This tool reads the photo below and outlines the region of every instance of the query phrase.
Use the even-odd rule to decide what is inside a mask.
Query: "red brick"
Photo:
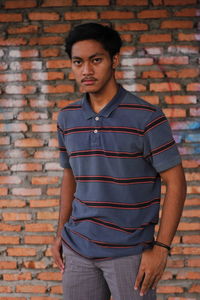
[[[160,286],[157,288],[157,292],[160,293],[166,294],[167,293],[183,293],[183,291],[184,291],[182,287],[178,286],[169,286],[165,285],[167,286]]]
[[[0,158],[25,158],[29,156],[27,152],[23,150],[13,149],[14,150],[5,151],[7,152],[3,151],[5,152],[0,152]]]
[[[62,294],[63,293],[62,290],[62,286],[58,285],[60,286],[52,286],[50,292],[53,294]]]
[[[0,163],[0,171],[3,171],[8,170],[8,165],[5,163]]]
[[[52,100],[50,101],[44,99],[38,100],[31,99],[30,102],[30,107],[35,107],[33,108],[38,107],[45,107],[43,108],[53,107],[55,105],[55,101]]]
[[[131,66],[140,65],[138,66],[145,65],[153,65],[153,59],[151,58],[123,58],[121,64],[124,66]]]
[[[48,36],[46,37],[32,37],[30,40],[29,44],[30,46],[41,45],[63,45],[64,43],[64,41],[63,37],[57,36]]]
[[[200,83],[196,82],[197,83],[192,83],[188,84],[186,90],[189,91],[198,91],[196,92],[200,91]]]
[[[59,196],[60,192],[60,188],[48,188],[47,191],[47,195],[50,196]]]
[[[42,280],[48,280],[55,281],[59,281],[61,280],[61,276],[62,276],[60,272],[41,272],[38,276],[37,274],[37,279]]]
[[[198,168],[200,165],[200,160],[183,160],[182,163],[184,168]]]
[[[29,272],[23,272],[25,273],[14,274],[4,273],[3,276],[3,280],[7,281],[11,281],[26,280],[31,280],[32,278],[32,274]]]
[[[182,259],[183,260],[179,259],[174,259],[174,256],[172,261],[172,259],[171,259],[167,261],[167,267],[170,268],[183,268],[184,266],[184,260]]]
[[[80,20],[84,19],[89,20],[93,20],[98,18],[97,13],[98,12],[92,11],[82,11],[80,12],[68,12],[64,14],[64,19],[67,20]]]
[[[69,85],[66,84],[62,85],[58,85],[54,86],[48,85],[43,85],[41,88],[41,92],[44,93],[48,93],[46,94],[50,93],[52,94],[53,93],[69,93],[67,92],[71,93],[74,92],[74,88],[73,85]]]
[[[53,7],[66,6],[70,6],[72,4],[72,0],[56,0],[58,1],[52,0],[44,0],[41,6],[44,7]]]
[[[69,68],[71,65],[70,60],[50,60],[52,61],[48,61],[46,64],[47,68]]]
[[[119,11],[104,11],[100,13],[100,18],[103,19],[130,19],[134,18],[134,14],[133,12]]]
[[[4,22],[8,23],[9,22],[21,22],[22,20],[22,16],[21,14],[7,13],[0,13],[0,22]]]
[[[36,249],[34,248],[29,248],[16,247],[12,248],[8,248],[7,251],[8,255],[11,256],[35,256],[36,254]]]
[[[196,258],[192,259],[188,259],[187,262],[187,266],[190,267],[194,267],[195,268],[200,267],[200,259],[199,258]]]
[[[30,207],[36,207],[34,208],[41,207],[54,207],[59,205],[59,199],[49,199],[47,200],[30,200]]]
[[[28,138],[24,139],[20,139],[15,141],[15,146],[18,147],[43,147],[44,143],[44,141],[40,139]]]
[[[160,57],[159,60],[159,64],[173,64],[177,65],[182,64],[188,64],[189,60],[190,59],[186,56],[185,56],[177,57],[179,56],[176,56],[172,57]]]
[[[28,14],[28,18],[31,20],[36,21],[40,21],[44,20],[51,21],[59,20],[60,18],[59,14],[55,12],[32,12]]]
[[[32,132],[54,132],[58,129],[57,128],[56,124],[40,124],[42,125],[34,124],[36,125],[32,125]]]
[[[32,50],[20,50],[22,51],[16,50],[10,50],[9,55],[9,56],[14,57],[24,58],[25,57],[38,57],[39,55],[39,51],[35,49],[30,49]]]
[[[32,184],[38,184],[36,185],[41,184],[47,185],[50,184],[55,184],[59,182],[59,177],[52,176],[48,176],[46,177],[33,177],[31,181]]]
[[[35,73],[32,73],[32,79],[35,80],[60,80],[64,79],[64,73],[62,72],[39,72]]]
[[[200,108],[190,108],[189,113],[190,111],[190,116],[200,116]]]
[[[0,62],[0,71],[2,71],[8,69],[8,65],[4,62]]]
[[[16,176],[0,176],[0,184],[20,184],[22,181],[20,177]]]
[[[191,235],[187,236],[183,236],[183,243],[190,244],[199,244],[200,242],[200,236],[198,235]],[[199,215],[199,210],[186,210],[186,212],[188,211],[191,213],[187,215],[183,214],[183,216],[188,217],[197,217],[198,219]]]
[[[164,4],[166,5],[173,6],[183,5],[196,4],[196,0],[164,0]]]
[[[159,97],[157,96],[142,96],[143,99],[151,103],[151,104],[155,104],[155,105],[159,104]]]
[[[25,227],[25,231],[36,232],[53,232],[54,230],[54,228],[52,224],[46,223],[33,223],[29,224],[26,224]]]
[[[189,231],[193,231],[200,230],[200,224],[198,223],[184,223],[180,222],[178,228],[179,231],[185,231],[185,230]]]
[[[0,236],[0,244],[19,244],[19,237],[17,236]]]
[[[11,287],[7,286],[0,286],[0,293],[12,293]],[[6,300],[7,300],[7,299],[6,298]],[[13,300],[13,299],[12,298],[12,300]]]
[[[169,91],[180,91],[181,89],[180,84],[172,82],[170,84],[167,82],[163,82],[161,83],[150,83],[150,91],[162,92]]]
[[[56,49],[51,48],[49,49],[41,49],[40,54],[41,52],[41,57],[56,57],[60,55],[60,49],[54,48]]]
[[[0,99],[0,107],[25,107],[27,104],[27,100],[16,100],[14,101],[10,99]]]
[[[153,71],[146,71],[142,72],[142,73],[141,77],[144,78],[163,78],[164,76],[164,75],[161,71],[157,71],[151,70]]]
[[[37,6],[37,4],[35,0],[19,0],[17,1],[5,1],[5,9],[10,9],[25,8],[32,8]]]
[[[124,24],[119,24],[115,25],[115,29],[118,31],[133,31],[148,30],[148,25],[143,23],[126,23]]]
[[[21,226],[19,225],[12,225],[5,223],[0,223],[0,231],[6,231],[10,232],[8,231],[15,232],[20,232],[21,230]]]
[[[13,190],[12,188],[12,192],[14,195],[25,196],[40,196],[42,192],[40,188],[14,188]]]
[[[71,27],[70,24],[58,24],[54,25],[56,24],[53,25],[44,27],[43,31],[45,32],[52,33],[65,33],[69,31]]]
[[[45,293],[46,291],[46,287],[42,285],[16,285],[16,292],[19,293]]]
[[[48,244],[52,244],[54,239],[54,237],[52,236],[45,236],[41,235],[43,236],[25,236],[24,240],[25,244],[43,244],[41,245]]]
[[[200,39],[200,34],[190,33],[184,33],[180,32],[179,34],[178,32],[178,40],[181,41],[199,41]]]
[[[184,20],[185,21],[178,20],[180,21],[168,20],[167,20],[162,22],[160,28],[163,29],[169,29],[167,28],[171,29],[186,28],[193,28],[193,21],[189,21],[188,19],[188,21]]]
[[[4,187],[0,188],[0,196],[4,196],[8,194],[8,188],[2,188]]]
[[[187,191],[188,194],[199,194],[200,192],[200,186],[188,186]]]
[[[45,269],[47,265],[48,264],[44,262],[46,261],[26,261],[28,262],[24,262],[24,266],[25,268],[36,269]]]
[[[16,172],[23,171],[21,172],[27,171],[25,172],[36,171],[41,171],[42,169],[42,165],[38,163],[24,163],[20,164],[12,165],[11,168],[12,171],[18,171]]]
[[[5,89],[5,92],[8,94],[34,94],[36,91],[36,86],[29,86],[13,85],[7,85]]]
[[[17,119],[20,120],[35,120],[44,119],[48,119],[48,115],[45,111],[45,113],[39,113],[32,111],[30,112],[22,112],[17,115]]]
[[[47,151],[49,152],[45,151],[36,151],[34,155],[34,158],[37,159],[53,159],[58,158],[59,154],[58,156],[58,151]]]
[[[189,45],[172,45],[168,47],[168,52],[177,53],[189,54],[194,53],[198,53],[199,49],[198,47]]]
[[[168,118],[173,117],[173,118],[178,117],[186,117],[186,111],[185,109],[171,108],[166,108],[164,109],[163,110],[163,111]]]
[[[19,199],[15,200],[16,199],[9,200],[11,199],[7,200],[2,199],[0,202],[0,207],[4,208],[13,207],[25,207],[26,205],[25,201],[23,200],[17,200]]]
[[[166,96],[165,98],[165,102],[171,104],[191,104],[189,103],[193,104],[197,103],[197,98],[196,96],[184,95],[175,95],[171,96]]]
[[[193,17],[198,16],[200,15],[200,11],[198,9],[194,8],[185,8],[174,12],[174,15],[180,17]]]
[[[22,213],[16,212],[18,213],[12,212],[4,212],[2,215],[4,220],[7,221],[17,221],[21,220],[19,221],[25,220],[23,221],[27,220],[31,220],[31,214],[26,213]]]
[[[140,42],[143,43],[152,43],[167,42],[171,42],[171,34],[142,34],[140,37]]]
[[[14,116],[13,112],[6,112],[4,113],[0,113],[0,120],[11,120],[15,117]]]
[[[78,0],[78,5],[83,6],[105,6],[109,5],[109,0]]]
[[[28,26],[16,27],[9,27],[7,30],[8,33],[11,34],[22,34],[37,33],[39,29],[39,26],[35,25],[26,25]],[[33,50],[23,50],[26,51],[35,51]],[[17,51],[19,51],[18,49]]]
[[[17,267],[17,265],[15,261],[0,261],[0,268],[1,270],[12,269],[16,269]]]
[[[169,15],[167,10],[146,10],[139,12],[137,15],[138,18],[156,18],[160,19],[161,18],[165,18],[169,16],[167,15]]]
[[[200,293],[200,285],[196,284],[192,285],[193,286],[189,289],[189,293]]]
[[[52,212],[44,211],[44,212],[42,211],[40,212],[38,212],[37,215],[37,219],[48,220],[53,220],[53,219],[57,220],[58,216],[58,212]]]
[[[196,181],[200,180],[200,178],[199,173],[195,172],[192,172],[184,174],[186,175],[186,180],[189,181]]]
[[[172,78],[191,78],[198,77],[199,73],[199,70],[197,69],[181,69],[179,70],[174,70],[166,72],[167,76],[167,77]]]
[[[117,0],[116,3],[117,5],[124,6],[124,5],[127,6],[140,6],[144,5],[144,6],[148,5],[148,0],[139,0],[141,1],[133,0]]]
[[[18,38],[7,38],[9,39],[0,38],[0,46],[15,46],[26,45],[27,43],[27,42],[24,38],[20,38],[20,37]]]
[[[121,34],[121,37],[122,41],[127,42],[131,42],[132,40],[132,35],[130,34]]]
[[[10,137],[5,137],[7,136],[3,137],[0,137],[0,145],[9,145],[10,143]]]
[[[28,75],[24,74],[20,73],[22,74],[0,74],[0,82],[4,82],[17,81],[25,81],[27,80],[27,76]]]

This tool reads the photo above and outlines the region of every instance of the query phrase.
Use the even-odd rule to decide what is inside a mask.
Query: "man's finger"
[[[156,289],[158,283],[162,276],[160,275],[158,275],[155,279],[152,286],[152,289]]]
[[[140,266],[136,279],[134,287],[135,290],[138,290],[142,282],[144,275],[144,271],[142,267],[143,266]]]
[[[144,279],[141,286],[140,292],[140,296],[143,296],[148,290],[151,286],[152,284],[152,277],[150,273],[145,273]]]

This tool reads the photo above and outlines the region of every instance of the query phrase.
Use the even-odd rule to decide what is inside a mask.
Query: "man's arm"
[[[164,200],[162,212],[159,229],[157,237],[157,241],[158,241],[167,245],[170,246],[177,229],[181,216],[184,204],[186,193],[186,183],[183,169],[181,165],[176,166],[159,174],[163,180],[166,184],[166,192]],[[155,245],[154,247],[143,252],[141,261],[137,277],[135,283],[135,289],[140,289],[140,294],[143,295],[147,292],[149,288],[156,288],[157,284],[161,277],[164,271],[167,261],[168,249]]]
[[[74,193],[76,188],[76,185],[72,170],[71,168],[65,168],[63,172],[63,176],[61,185],[60,200],[59,216],[57,232],[56,236],[52,245],[51,250],[55,263],[57,264],[61,271],[61,273],[64,269],[64,266],[62,256],[62,251],[61,232],[62,230],[64,225],[68,220],[71,214],[72,206],[72,202],[74,197]]]

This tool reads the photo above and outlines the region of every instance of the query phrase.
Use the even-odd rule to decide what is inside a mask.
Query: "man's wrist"
[[[159,248],[164,250],[165,249],[168,253],[169,256],[171,256],[171,247],[168,245],[159,241],[154,241],[154,246],[160,247]]]

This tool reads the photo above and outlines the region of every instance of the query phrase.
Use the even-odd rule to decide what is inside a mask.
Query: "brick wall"
[[[58,112],[61,108],[80,96],[69,67],[69,61],[64,50],[64,39],[72,25],[88,21],[112,22],[115,29],[119,30],[124,42],[121,66],[117,72],[117,77],[124,87],[150,102],[161,106],[169,119],[182,156],[188,183],[188,195],[182,219],[173,242],[173,255],[169,260],[168,265],[158,289],[158,300],[198,300],[200,272],[199,246],[200,240],[198,233],[200,226],[198,221],[200,200],[198,196],[200,190],[198,169],[200,160],[198,142],[200,138],[198,117],[200,110],[197,106],[200,88],[199,75],[199,46],[200,35],[198,31],[200,10],[197,6],[197,0],[70,0],[28,0],[8,1],[0,0],[0,144],[0,198],[1,213],[0,258],[0,300],[58,300],[62,299],[61,282],[61,274],[53,263],[50,251],[50,247],[57,224],[59,195],[62,171],[59,166],[56,136],[56,120]]]

